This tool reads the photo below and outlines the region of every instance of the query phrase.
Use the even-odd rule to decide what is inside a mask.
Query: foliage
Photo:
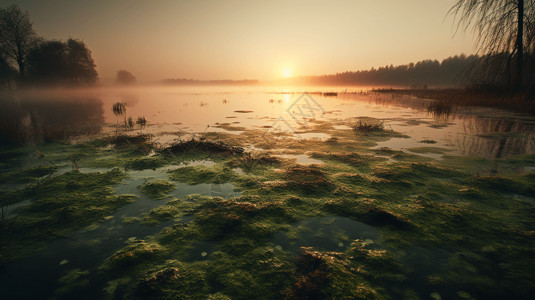
[[[136,83],[136,78],[133,74],[128,71],[124,70],[118,70],[117,73],[116,77],[115,84],[120,85],[132,85]]]
[[[462,28],[465,31],[472,27],[477,36],[476,44],[480,50],[491,58],[496,54],[507,54],[508,58],[505,65],[507,72],[514,71],[514,79],[510,78],[506,84],[518,88],[524,84],[523,74],[525,71],[524,53],[533,54],[535,49],[535,27],[533,22],[535,17],[535,0],[499,0],[489,1],[457,0],[449,12],[458,18],[458,28]],[[516,62],[516,66],[512,68],[510,63],[513,58]]]
[[[31,81],[35,84],[50,84],[73,85],[91,85],[96,83],[97,77],[96,67],[91,56],[91,52],[82,41],[70,39],[66,42],[58,41],[46,41],[31,50],[28,57],[29,73]]]
[[[4,88],[11,88],[11,82],[14,77],[15,77],[16,73],[16,71],[11,65],[5,57],[0,53],[0,90]]]
[[[14,4],[0,10],[0,49],[3,54],[8,60],[10,62],[17,63],[21,77],[24,77],[26,65],[26,58],[29,52],[37,42],[38,38],[29,17],[29,13],[27,11],[23,11],[16,5]]]

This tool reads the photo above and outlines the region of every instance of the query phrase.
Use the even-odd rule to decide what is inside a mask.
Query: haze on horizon
[[[282,77],[325,74],[390,65],[398,65],[430,58],[439,60],[461,53],[469,54],[474,52],[474,40],[471,34],[456,34],[452,17],[445,17],[455,0],[366,1],[362,0],[309,1],[299,0],[290,1],[276,0],[267,2],[257,1],[223,0],[174,1],[170,0],[150,1],[138,0],[94,1],[72,0],[0,0],[2,8],[13,3],[28,11],[38,34],[48,39],[66,39],[71,37],[83,40],[92,51],[101,82],[112,83],[117,70],[126,69],[133,73],[140,82],[156,81],[167,78],[222,79],[251,79],[270,80]]]

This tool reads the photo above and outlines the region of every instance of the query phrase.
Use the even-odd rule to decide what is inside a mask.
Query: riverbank
[[[493,107],[520,112],[535,114],[535,96],[531,93],[518,94],[512,95],[509,93],[501,92],[494,90],[476,90],[456,88],[439,88],[435,89],[378,89],[373,91],[384,94],[403,95],[408,95],[420,98],[438,100],[435,104],[430,107],[430,111],[434,112],[449,111],[456,107],[465,106],[472,106]]]

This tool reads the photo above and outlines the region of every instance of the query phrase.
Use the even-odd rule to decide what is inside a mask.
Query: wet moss
[[[373,204],[376,201],[372,199],[346,199],[342,198],[340,199],[335,199],[327,201],[323,206],[325,210],[340,216],[349,217],[361,222],[373,225],[382,226],[390,226],[397,229],[411,229],[413,225],[409,219],[400,214],[386,210]]]
[[[139,279],[129,297],[132,299],[182,299],[201,298],[210,292],[206,283],[205,274],[201,271],[179,264],[175,266],[166,267],[149,272]]]
[[[319,196],[331,193],[335,190],[336,186],[327,176],[327,174],[319,167],[315,165],[304,166],[298,165],[287,168],[283,176],[284,181],[279,182],[275,182],[272,184],[272,188],[281,189],[281,188],[297,192],[301,194]]]
[[[2,247],[14,258],[38,249],[48,241],[59,238],[67,238],[66,235],[74,230],[90,225],[96,221],[101,220],[120,207],[133,201],[138,196],[126,195],[116,195],[111,187],[126,178],[126,174],[117,169],[104,173],[82,173],[78,171],[74,171],[59,175],[40,182],[28,190],[20,191],[27,198],[33,200],[27,205],[19,208],[19,214],[13,221],[11,226],[3,234],[7,237],[0,242]]]
[[[125,168],[127,169],[138,170],[151,169],[155,170],[157,168],[165,166],[169,162],[161,156],[154,156],[152,157],[146,157],[136,158],[131,160],[126,163]]]
[[[174,219],[182,215],[181,211],[178,207],[171,205],[165,205],[152,209],[143,219],[143,223],[149,225],[155,225],[165,221]]]
[[[175,184],[169,181],[163,180],[156,180],[154,181],[147,181],[143,184],[139,186],[139,189],[146,195],[155,200],[160,200],[166,198],[169,194],[172,191],[176,188]]]
[[[155,257],[165,249],[158,244],[146,242],[142,240],[138,240],[113,254],[113,255],[106,259],[104,263],[99,268],[100,271],[126,272],[130,269],[135,267],[142,262],[149,260]]]
[[[257,155],[255,154],[247,153],[239,158],[229,161],[228,165],[235,168],[238,167],[247,172],[252,172],[258,168],[262,168],[280,166],[282,162],[281,158],[267,154],[261,154]]]
[[[515,180],[511,178],[499,176],[484,176],[482,177],[475,177],[471,179],[471,183],[475,186],[481,189],[489,190],[493,190],[498,192],[507,193],[513,193],[522,195],[531,196],[535,195],[535,184],[532,182],[528,182],[520,180]]]
[[[7,172],[0,175],[0,181],[3,183],[32,183],[40,179],[45,176],[53,174],[57,169],[57,167],[52,165],[42,165],[44,166],[39,166],[22,170],[20,171]]]
[[[221,141],[215,141],[203,138],[201,139],[193,139],[186,141],[181,141],[164,149],[161,153],[178,154],[189,152],[195,152],[204,151],[214,153],[222,153],[228,155],[240,154],[244,153],[244,149],[240,147],[230,145]]]
[[[209,183],[213,183],[218,184],[228,182],[235,178],[236,174],[230,168],[218,166],[214,167],[198,166],[189,166],[172,170],[168,172],[170,178],[177,181],[182,182],[189,184]]]

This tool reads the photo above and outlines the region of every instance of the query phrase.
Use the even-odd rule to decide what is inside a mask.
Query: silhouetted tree
[[[31,50],[28,56],[29,72],[30,78],[34,84],[52,84],[71,85],[94,84],[97,79],[97,73],[95,69],[95,65],[91,57],[91,52],[87,48],[83,42],[77,40],[69,39],[66,43],[61,41],[46,41]]]
[[[0,89],[5,88],[11,88],[11,81],[15,75],[17,73],[16,72],[9,62],[1,55],[0,56]]]
[[[456,84],[463,84],[466,79],[464,76],[460,76],[463,72],[471,67],[476,62],[480,60],[480,56],[474,55],[469,56],[462,55],[447,58],[440,62],[436,60],[425,60],[404,65],[395,66],[391,65],[372,69],[352,72],[346,72],[329,75],[305,77],[303,83],[312,84],[322,84],[343,85],[347,84],[368,85],[396,85],[411,86],[438,85],[442,86]]]
[[[38,39],[37,35],[30,20],[28,12],[24,12],[16,5],[12,5],[0,10],[0,49],[8,60],[8,61],[12,61],[18,65],[20,76],[24,77],[25,73],[26,61],[27,56],[32,47],[34,47]]]
[[[64,83],[67,74],[66,69],[66,64],[67,48],[66,44],[60,41],[46,41],[31,50],[28,56],[28,75],[33,82],[48,84],[55,83]]]
[[[465,30],[473,26],[474,29],[477,34],[477,44],[480,50],[489,55],[501,53],[508,53],[507,67],[509,70],[509,62],[512,58],[516,60],[516,67],[514,79],[514,85],[517,89],[523,85],[524,63],[524,52],[533,53],[535,41],[535,31],[534,27],[535,15],[535,0],[494,0],[490,1],[470,0],[458,0],[448,12],[458,18],[458,26]]]
[[[95,63],[91,55],[91,51],[88,49],[83,41],[72,39],[67,40],[67,55],[66,59],[67,65],[67,70],[70,79],[73,84],[92,84],[96,83],[98,76]]]
[[[117,75],[116,77],[115,84],[120,85],[132,85],[136,83],[136,78],[133,74],[128,71],[124,70],[119,70],[118,72],[117,70]]]

